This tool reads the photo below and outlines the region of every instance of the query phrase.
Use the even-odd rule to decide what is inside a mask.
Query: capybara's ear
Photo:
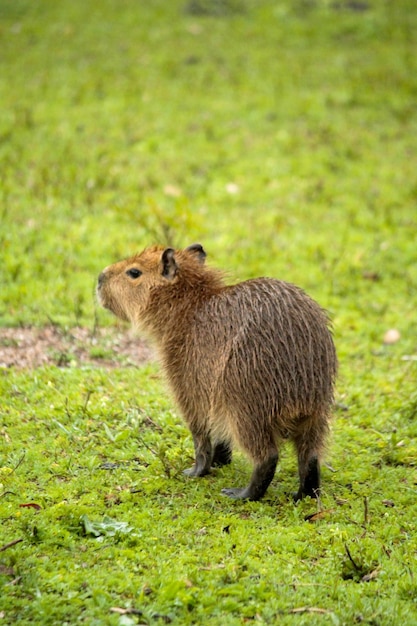
[[[166,248],[163,252],[161,257],[162,271],[162,276],[168,280],[173,280],[177,272],[177,265],[175,259],[175,250],[171,248]]]
[[[189,252],[198,258],[199,262],[203,264],[205,261],[207,255],[204,249],[201,244],[196,243],[189,246],[184,251]]]

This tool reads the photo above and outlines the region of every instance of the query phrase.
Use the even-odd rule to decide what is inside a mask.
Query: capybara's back
[[[186,474],[203,477],[213,465],[230,463],[233,442],[246,452],[255,465],[248,487],[222,490],[230,497],[257,500],[263,496],[274,475],[278,458],[278,446],[281,439],[292,439],[297,452],[300,484],[296,497],[318,496],[320,481],[319,464],[327,436],[337,365],[335,350],[326,314],[318,304],[297,287],[289,283],[269,278],[254,279],[226,287],[219,272],[206,267],[204,250],[198,243],[184,250],[156,247],[106,268],[99,278],[98,294],[102,304],[123,319],[129,320],[144,330],[156,343],[168,380],[194,439],[196,463]]]

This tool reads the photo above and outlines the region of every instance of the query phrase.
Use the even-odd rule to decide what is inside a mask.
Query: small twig
[[[352,556],[346,543],[345,545],[345,549],[348,557],[352,564],[354,568],[357,572],[361,572],[361,568],[357,565]]]
[[[366,527],[369,523],[369,515],[368,498],[366,495],[364,498],[364,524]]]
[[[12,469],[9,475],[10,475],[16,472],[16,471],[22,463],[25,457],[26,453],[25,450],[17,463],[13,469],[12,467]],[[5,491],[0,494],[0,497],[4,497],[6,495],[10,494],[15,495],[13,491],[7,490],[9,491]]]
[[[298,607],[300,608],[295,608],[288,611],[292,614],[309,613],[328,614],[332,612],[318,607]]]
[[[87,412],[87,408],[89,401],[91,397],[94,392],[90,389],[86,391],[84,403],[82,409],[83,414],[85,414]]]
[[[16,466],[12,469],[11,473],[14,473],[19,467],[22,463],[25,457],[26,453],[25,451],[24,451]]]
[[[15,545],[25,540],[22,538],[21,538],[10,542],[9,543],[4,545],[1,547],[0,548],[0,552],[2,552]]]
[[[410,566],[406,565],[406,568],[408,572],[413,583],[414,583],[414,577],[413,572]]]
[[[152,448],[142,439],[140,439],[140,443],[156,458],[159,458],[158,453]]]
[[[97,300],[95,296],[96,289],[94,283],[93,290],[94,314],[94,320],[93,327],[91,331],[90,343],[91,342],[92,344],[94,340],[98,334],[99,330],[99,324],[98,309]]]
[[[143,424],[147,425],[149,424],[156,430],[159,432],[163,432],[163,428],[153,420],[152,419],[152,418],[147,415],[143,418],[142,423]]]
[[[72,419],[72,415],[69,406],[69,400],[67,396],[65,399],[65,412],[68,418],[71,419]]]
[[[0,494],[0,498],[1,498],[7,495],[16,495],[15,492],[8,490],[9,491],[5,491]]]
[[[163,467],[165,473],[168,478],[170,478],[172,473],[171,469],[166,459],[165,454],[157,452],[157,451],[152,448],[142,439],[141,438],[141,443],[153,456],[159,460]]]

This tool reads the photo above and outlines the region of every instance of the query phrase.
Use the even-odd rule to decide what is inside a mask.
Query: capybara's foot
[[[188,477],[202,477],[208,474],[210,470],[203,466],[199,465],[196,464],[190,468],[183,471],[183,474]]]
[[[222,489],[221,493],[233,499],[248,499],[253,500],[257,498],[250,498],[251,495],[250,490],[247,486],[247,488],[228,488]]]

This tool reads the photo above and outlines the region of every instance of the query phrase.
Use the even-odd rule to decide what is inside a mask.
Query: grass
[[[2,623],[118,625],[145,624],[364,624],[383,626],[417,624],[416,558],[416,408],[417,178],[415,169],[417,69],[414,34],[417,20],[413,2],[250,1],[92,2],[5,0],[1,3],[0,140],[0,323],[4,326],[59,324],[63,327],[110,325],[114,320],[94,305],[94,279],[104,266],[155,241],[184,245],[201,240],[213,264],[229,271],[232,280],[267,274],[298,283],[331,312],[341,367],[332,440],[323,474],[323,497],[318,506],[309,499],[295,506],[288,495],[296,488],[296,467],[291,448],[285,448],[276,478],[262,503],[235,503],[219,495],[221,488],[246,480],[251,467],[239,454],[232,465],[200,481],[186,480],[181,471],[192,462],[192,443],[154,364],[139,368],[57,367],[0,371],[1,399],[0,446],[0,586],[0,615]],[[397,328],[401,339],[390,346],[382,341],[386,330]]]

